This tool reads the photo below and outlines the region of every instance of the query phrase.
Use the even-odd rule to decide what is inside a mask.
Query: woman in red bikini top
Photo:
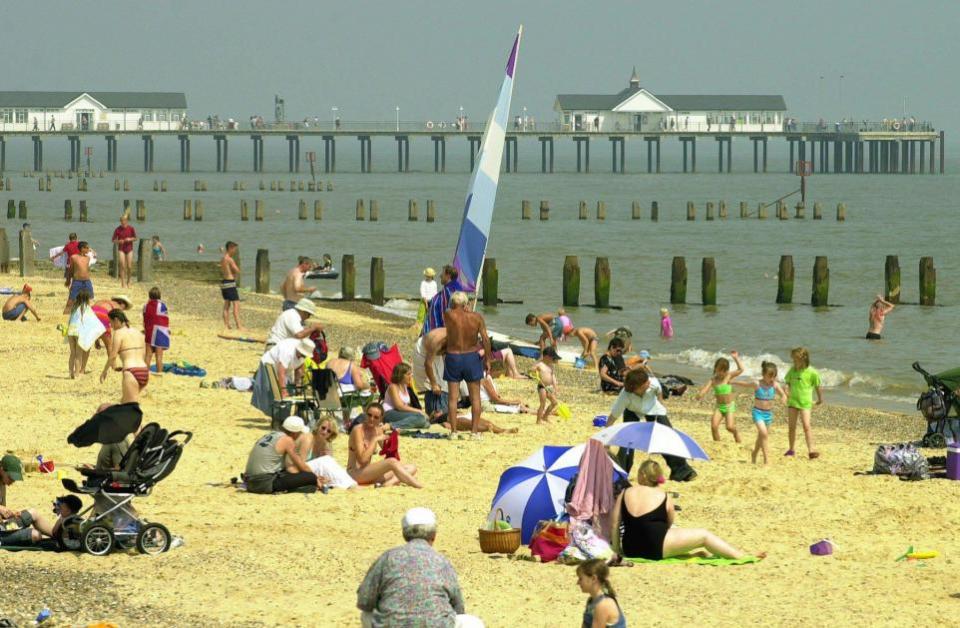
[[[112,335],[108,350],[108,356],[100,377],[101,383],[105,381],[111,367],[122,372],[122,394],[121,403],[139,402],[139,393],[147,386],[149,378],[149,370],[144,360],[145,350],[143,333],[129,327],[129,322],[124,312],[119,309],[113,309],[108,314]],[[118,356],[122,366],[118,367],[113,366]]]

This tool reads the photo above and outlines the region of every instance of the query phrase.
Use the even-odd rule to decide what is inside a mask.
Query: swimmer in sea
[[[893,304],[885,300],[878,294],[870,307],[868,317],[868,331],[865,338],[869,340],[878,340],[882,338],[882,333],[885,321],[885,316],[891,312],[895,307]]]

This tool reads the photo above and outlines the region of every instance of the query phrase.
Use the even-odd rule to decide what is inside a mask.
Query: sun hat
[[[305,357],[309,357],[312,356],[315,348],[315,343],[308,338],[304,338],[299,341],[296,351]]]
[[[117,295],[111,297],[111,300],[116,302],[123,303],[127,306],[128,309],[133,307],[132,299],[125,295],[121,294]]]
[[[317,313],[315,304],[308,298],[301,298],[296,304],[293,308],[314,317]]]
[[[430,278],[434,278],[436,274],[435,270],[431,267],[427,267],[423,272],[424,276]]]
[[[435,526],[437,522],[436,516],[432,510],[424,507],[416,507],[408,510],[403,516],[401,524],[404,529],[417,525],[431,526]]]
[[[282,430],[293,433],[307,433],[309,430],[300,416],[289,416],[282,422]]]
[[[0,467],[13,481],[23,481],[23,468],[20,459],[11,454],[6,454],[0,460]]]

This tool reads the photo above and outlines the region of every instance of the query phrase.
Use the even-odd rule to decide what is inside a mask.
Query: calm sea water
[[[955,204],[960,180],[954,173],[942,176],[816,175],[809,180],[807,220],[739,220],[738,201],[771,201],[799,187],[797,177],[782,173],[753,175],[749,143],[735,144],[734,174],[645,175],[645,152],[639,141],[628,145],[627,175],[611,174],[609,148],[594,141],[590,175],[574,173],[573,146],[557,143],[557,174],[539,175],[540,146],[533,142],[520,145],[520,164],[528,172],[502,175],[489,252],[499,262],[501,298],[524,303],[483,309],[491,328],[533,340],[535,332],[522,324],[526,312],[548,312],[560,305],[563,256],[580,255],[582,303],[592,303],[594,257],[608,256],[613,275],[611,300],[624,310],[569,309],[575,324],[603,332],[626,323],[636,332],[635,346],[648,348],[662,359],[694,368],[709,367],[720,351],[739,350],[754,370],[762,359],[788,360],[790,347],[804,344],[836,395],[873,398],[872,403],[906,409],[923,382],[909,367],[916,359],[934,371],[958,366],[953,341],[960,317],[960,258]],[[338,144],[338,174],[318,176],[336,187],[325,193],[258,192],[259,179],[288,181],[285,142],[267,143],[266,164],[274,173],[214,173],[214,145],[193,141],[193,174],[176,174],[178,151],[175,140],[158,140],[154,174],[135,172],[142,164],[142,145],[137,141],[120,141],[120,162],[132,192],[113,192],[113,176],[89,180],[89,193],[75,192],[75,181],[55,179],[53,193],[38,193],[36,180],[20,178],[31,157],[29,141],[8,142],[7,167],[15,190],[0,192],[4,209],[8,198],[28,200],[34,235],[43,250],[62,243],[73,229],[105,253],[124,198],[146,200],[149,222],[135,225],[141,236],[159,234],[173,259],[216,259],[216,253],[196,254],[199,242],[212,252],[228,238],[240,243],[249,286],[255,249],[269,248],[275,287],[298,255],[356,255],[359,293],[366,293],[369,257],[384,257],[388,294],[415,294],[423,266],[440,267],[451,259],[469,177],[466,142],[448,142],[446,175],[432,173],[433,154],[426,141],[412,142],[412,168],[421,172],[395,174],[395,142],[380,139],[374,147],[374,174],[360,174],[357,144],[343,139]],[[900,255],[904,302],[917,302],[919,257],[934,256],[939,280],[936,308],[905,304],[889,315],[883,342],[864,342],[869,302],[883,288],[884,260],[887,254]],[[699,301],[701,257],[714,256],[718,270],[718,307],[707,309],[697,305],[671,307],[677,337],[667,343],[657,337],[660,307],[668,307],[671,258],[679,254],[688,258],[688,301]],[[808,305],[813,261],[818,254],[829,256],[832,307],[815,310]],[[777,263],[782,254],[792,254],[796,269],[794,306],[775,305]],[[62,220],[63,199],[87,198],[93,225],[66,225]],[[239,199],[264,198],[268,213],[264,223],[239,222]],[[45,142],[45,167],[55,169],[68,167],[67,142]],[[380,222],[356,222],[353,217],[356,198],[379,200]],[[203,223],[181,221],[182,200],[203,199],[206,210]],[[250,168],[250,142],[231,141],[231,169]],[[704,222],[704,202],[726,200],[731,218]],[[699,170],[717,170],[712,143],[700,142]],[[770,170],[786,170],[786,145],[771,143]],[[664,146],[664,170],[680,169],[675,147]],[[407,199],[419,200],[421,222],[407,222]],[[535,219],[540,199],[550,200],[551,218],[546,223]],[[424,223],[426,200],[436,201],[437,223]],[[535,220],[520,221],[522,199],[531,200]],[[323,222],[312,221],[313,198],[324,200]],[[311,220],[297,220],[298,199],[307,198]],[[636,199],[643,205],[643,220],[630,221],[630,203]],[[104,166],[106,148],[95,142],[94,169]],[[685,221],[686,201],[698,204],[698,221]],[[597,200],[606,201],[607,221],[593,219]],[[576,219],[580,199],[589,204],[591,220]],[[812,201],[824,204],[824,220],[812,221]],[[835,205],[846,202],[847,222],[834,221]],[[337,294],[340,282],[318,282],[322,293]],[[152,193],[153,179],[167,179],[168,193]],[[660,222],[649,221],[649,205],[659,201]],[[196,177],[208,181],[207,193],[192,192]],[[235,179],[247,181],[247,192],[231,191]],[[322,156],[322,144],[301,146]],[[8,220],[11,235],[19,225]]]

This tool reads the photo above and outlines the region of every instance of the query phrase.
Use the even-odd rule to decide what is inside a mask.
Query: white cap
[[[402,528],[405,529],[415,525],[435,526],[437,522],[435,514],[430,509],[422,507],[415,507],[406,512],[402,519]]]
[[[315,343],[308,338],[300,339],[296,350],[305,357],[309,357],[313,355],[315,347]]]
[[[302,418],[298,416],[290,416],[285,419],[282,424],[282,429],[288,432],[295,433],[305,433],[309,432],[309,428],[305,424]]]

